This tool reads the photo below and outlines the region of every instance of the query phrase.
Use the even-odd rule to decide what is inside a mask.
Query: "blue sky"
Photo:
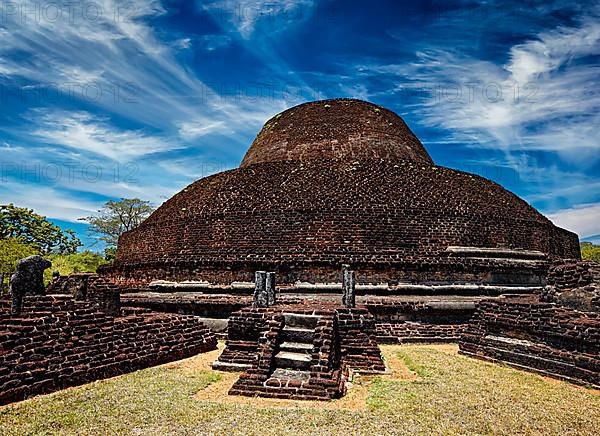
[[[82,1],[78,4],[43,0],[34,2],[0,2],[0,201],[30,207],[65,226],[74,228],[89,247],[92,242],[78,218],[91,214],[110,198],[139,197],[158,205],[195,179],[236,166],[266,119],[289,107],[315,99],[349,97],[365,99],[394,110],[406,120],[438,164],[484,175],[521,196],[560,225],[577,232],[583,238],[600,241],[600,44],[600,2],[535,1],[503,2],[451,1],[321,1],[317,0],[243,1]]]

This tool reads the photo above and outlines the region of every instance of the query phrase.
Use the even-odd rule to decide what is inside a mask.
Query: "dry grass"
[[[391,374],[374,377],[358,377],[345,398],[331,402],[303,402],[226,396],[227,391],[236,378],[236,374],[210,371],[210,363],[218,356],[219,350],[189,359],[36,398],[0,409],[0,435],[48,434],[127,434],[150,435],[179,434],[370,434],[599,434],[600,396],[596,391],[456,355],[456,346],[411,345],[407,346],[383,346],[382,350]]]

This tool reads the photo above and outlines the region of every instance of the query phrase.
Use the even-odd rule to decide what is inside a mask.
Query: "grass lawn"
[[[600,435],[600,392],[508,368],[457,355],[455,345],[410,345],[406,346],[383,346],[382,351],[393,372],[389,375],[366,378],[357,377],[345,398],[328,403],[285,401],[226,396],[226,392],[238,375],[211,371],[209,363],[218,356],[219,351],[203,354],[190,359],[70,389],[0,408],[0,435],[53,434],[134,434],[138,435],[191,434],[341,434],[366,434],[374,436],[384,434],[570,434]]]

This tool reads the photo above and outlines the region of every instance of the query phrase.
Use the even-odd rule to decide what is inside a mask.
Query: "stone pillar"
[[[266,272],[266,279],[265,286],[268,299],[268,305],[271,306],[276,303],[276,276],[275,272]]]
[[[342,297],[342,304],[346,307],[351,308],[355,307],[355,272],[350,270],[349,269],[349,265],[343,265],[342,282],[342,287],[343,292]]]
[[[255,307],[268,307],[268,296],[266,288],[267,277],[267,273],[264,271],[255,271],[255,280],[254,303]]]

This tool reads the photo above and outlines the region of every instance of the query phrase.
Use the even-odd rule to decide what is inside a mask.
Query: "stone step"
[[[286,326],[295,327],[307,328],[311,329],[315,329],[320,317],[315,315],[310,315],[291,313],[283,313],[284,318]]]
[[[313,349],[313,343],[289,342],[282,342],[279,347],[281,351],[285,351],[301,353],[310,354]]]
[[[310,368],[311,362],[311,356],[303,353],[297,353],[281,351],[275,356],[275,364],[276,368],[286,368],[306,370]]]
[[[314,330],[312,329],[285,326],[282,331],[283,342],[291,342],[312,343],[314,338]]]
[[[295,370],[291,369],[278,368],[271,374],[271,378],[275,378],[283,380],[294,380],[302,382],[308,382],[310,378],[310,371]]]
[[[213,362],[212,367],[213,370],[216,370],[230,372],[242,372],[248,370],[253,366],[250,364],[239,363],[227,362],[222,362],[218,360]]]

